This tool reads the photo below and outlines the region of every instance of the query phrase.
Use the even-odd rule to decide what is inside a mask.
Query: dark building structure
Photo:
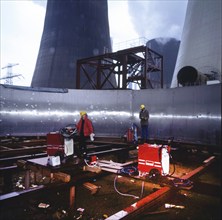
[[[156,39],[149,40],[147,43],[147,47],[157,52],[163,56],[163,88],[170,88],[173,75],[179,49],[180,41],[174,38],[154,38]],[[151,74],[153,75],[149,76],[150,80],[159,82],[158,81],[160,80],[160,74]],[[157,83],[156,87],[158,87],[160,85]]]
[[[48,0],[47,5],[44,27],[41,42],[31,86],[34,87],[41,87],[64,88],[75,89],[76,83],[76,60],[84,58],[111,52],[111,45],[108,18],[108,7],[107,0],[96,1],[86,0],[83,1],[79,0],[71,1],[73,0]],[[113,76],[113,81],[115,84],[115,77]],[[107,88],[110,86],[107,83]]]

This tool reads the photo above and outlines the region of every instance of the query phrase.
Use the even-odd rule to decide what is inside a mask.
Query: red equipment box
[[[165,145],[164,146],[160,145],[151,145],[146,143],[142,145],[139,145],[138,154],[138,170],[140,174],[141,175],[149,173],[153,171],[155,172],[159,172],[160,175],[165,175],[169,174],[169,155],[170,147]]]
[[[61,155],[59,154],[64,155],[64,138],[61,134],[56,132],[52,132],[52,133],[47,134],[47,152],[48,156],[54,156],[59,155]]]
[[[133,143],[134,136],[133,132],[131,128],[130,127],[127,131],[126,138],[127,138],[127,142],[131,143],[132,141]]]

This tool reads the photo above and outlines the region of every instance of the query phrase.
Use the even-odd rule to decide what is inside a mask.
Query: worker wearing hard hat
[[[140,108],[139,119],[140,117],[141,131],[141,140],[144,144],[144,142],[148,142],[148,125],[149,115],[149,111],[146,109],[144,104],[141,104]]]
[[[84,155],[83,156],[85,159],[87,155],[86,141],[89,137],[92,142],[94,139],[95,134],[94,133],[92,123],[90,119],[88,119],[87,113],[83,111],[81,111],[80,114],[81,117],[78,123],[77,124],[77,128],[79,135],[79,143],[80,153]]]

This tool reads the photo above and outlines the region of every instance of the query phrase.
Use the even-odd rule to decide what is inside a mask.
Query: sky
[[[1,54],[0,63],[0,79],[6,77],[9,71],[13,75],[17,75],[17,77],[12,78],[13,85],[30,86],[35,67],[43,29],[46,9],[46,0],[0,0],[0,19],[1,25],[0,36],[1,40],[0,45]],[[110,35],[112,39],[114,51],[121,49],[144,44],[145,42],[154,38],[160,38],[160,39],[173,37],[179,40],[181,39],[182,30],[186,12],[187,0],[108,0]],[[1,79],[0,83],[5,83],[5,79]],[[12,68],[8,68],[11,64]]]

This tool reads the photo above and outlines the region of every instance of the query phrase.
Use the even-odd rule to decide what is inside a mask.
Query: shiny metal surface
[[[115,136],[120,137],[125,134],[127,129],[135,122],[139,127],[139,106],[144,103],[150,112],[149,131],[149,138],[166,139],[173,136],[176,141],[201,144],[208,144],[217,146],[221,146],[221,84],[214,85],[196,86],[170,89],[140,90],[66,90],[58,90],[46,92],[46,90],[40,91],[10,86],[6,87],[0,84],[0,101],[1,105],[0,126],[0,136],[43,136],[52,131],[57,131],[68,124],[77,123],[79,119],[79,112],[83,110],[87,112],[94,126],[96,136]]]

